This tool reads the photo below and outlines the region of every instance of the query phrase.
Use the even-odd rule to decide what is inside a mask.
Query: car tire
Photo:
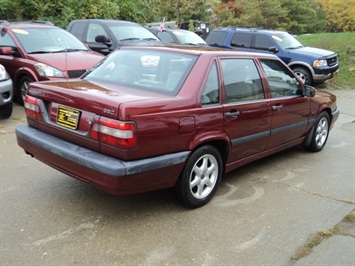
[[[329,114],[325,111],[323,111],[319,116],[317,120],[313,129],[310,133],[311,135],[311,140],[308,145],[304,145],[304,147],[308,150],[313,152],[317,152],[323,149],[326,144],[328,138],[330,127],[330,121]]]
[[[13,103],[11,102],[9,103],[8,103],[4,105],[0,106],[0,119],[5,119],[9,118],[12,114],[13,108]]]
[[[293,71],[300,80],[306,85],[310,85],[314,82],[313,81],[310,71],[308,69],[301,67],[297,67],[293,69]]]
[[[24,100],[27,93],[27,91],[29,83],[33,82],[33,80],[32,78],[28,76],[25,76],[20,79],[20,80],[17,87],[16,94],[17,102],[22,105],[24,104]]]
[[[175,193],[178,201],[184,205],[191,208],[198,208],[208,203],[214,195],[220,182],[223,171],[223,163],[222,158],[218,150],[213,146],[207,145],[199,148],[194,152],[192,154],[188,160],[180,177],[175,187]]]

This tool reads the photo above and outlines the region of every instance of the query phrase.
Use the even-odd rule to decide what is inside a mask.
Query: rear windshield
[[[169,95],[176,95],[180,89],[196,61],[197,56],[179,53],[140,49],[120,49],[108,56],[103,62],[84,77],[85,80],[97,83],[107,83],[120,86],[137,88],[149,91],[153,91]]]

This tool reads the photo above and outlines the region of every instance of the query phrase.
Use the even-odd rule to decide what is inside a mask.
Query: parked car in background
[[[266,29],[239,27],[221,27],[213,30],[206,38],[206,41],[210,46],[219,47],[242,51],[257,52],[267,53],[276,55],[284,61],[296,74],[303,82],[308,85],[323,82],[337,74],[339,67],[338,56],[335,52],[322,49],[304,46],[290,34],[286,32]]]
[[[223,174],[250,162],[296,145],[302,145],[308,150],[318,152],[325,146],[329,132],[339,114],[335,95],[317,90],[300,82],[292,72],[277,56],[200,47],[196,48],[181,46],[175,47],[125,47],[110,54],[97,68],[81,77],[70,82],[62,81],[31,83],[25,105],[28,124],[16,128],[17,143],[29,154],[64,173],[89,183],[112,194],[122,195],[173,187],[179,201],[189,207],[199,207],[207,203],[215,193]]]
[[[6,68],[12,79],[18,103],[22,103],[29,83],[35,81],[39,81],[68,78],[75,78],[79,77],[94,66],[104,58],[104,56],[89,49],[70,33],[50,23],[40,22],[26,22],[10,23],[6,21],[1,21],[0,26],[0,63]]]
[[[173,29],[165,28],[160,30],[159,27],[149,26],[145,26],[153,33],[162,41],[166,43],[176,44],[181,45],[205,46],[208,46],[206,42],[200,36],[193,32],[188,30],[180,29]]]
[[[13,86],[12,81],[9,75],[3,65],[0,64],[0,119],[5,119],[10,117],[12,113],[13,107],[12,98],[13,100]]]
[[[67,30],[88,46],[93,50],[106,55],[117,49],[118,49],[124,46],[141,45],[161,45],[161,41],[147,29],[141,25],[133,22],[120,20],[92,19],[82,19],[78,20],[74,20],[69,23]]]

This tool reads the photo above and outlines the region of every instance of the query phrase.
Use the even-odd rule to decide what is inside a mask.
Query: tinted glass
[[[79,39],[82,40],[85,27],[85,23],[80,22],[76,22],[76,24],[75,22],[70,30],[71,33]]]
[[[228,33],[227,32],[219,31],[212,31],[207,37],[206,39],[206,43],[212,45],[216,44],[217,45],[223,45],[223,43]]]
[[[265,50],[269,50],[270,47],[275,46],[274,42],[272,40],[269,36],[260,35],[256,35],[255,38],[255,44],[254,48],[257,49]]]
[[[250,48],[251,46],[252,40],[252,36],[254,35],[247,33],[235,33],[233,36],[231,43],[231,45],[237,47],[241,47]]]

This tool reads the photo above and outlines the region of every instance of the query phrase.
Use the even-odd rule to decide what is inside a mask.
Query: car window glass
[[[63,52],[66,50],[69,52],[79,50],[88,50],[82,42],[81,42],[74,36],[65,30],[58,28],[29,28],[27,29],[14,29],[12,30],[21,44],[24,50],[28,53],[42,53]]]
[[[201,101],[203,105],[219,103],[219,86],[218,73],[217,69],[216,62],[214,62],[209,73],[207,81],[204,87],[201,99]]]
[[[301,85],[292,73],[292,72],[287,69],[282,63],[276,60],[261,60],[261,63],[266,75],[269,85],[272,97],[274,98],[287,96],[300,95],[301,93]]]
[[[158,35],[157,36],[164,42],[171,43],[175,43],[175,42],[172,36],[167,32],[158,32]]]
[[[148,91],[153,91],[169,95],[176,95],[182,86],[185,80],[197,59],[197,56],[169,52],[122,49],[113,53],[108,57],[90,73],[83,78],[95,82],[103,82],[115,85],[125,86],[137,88]]]
[[[15,43],[8,33],[3,34],[5,35],[1,34],[0,35],[0,46],[5,46],[16,47],[16,44]]]
[[[264,95],[260,77],[254,62],[252,59],[221,59],[222,70],[227,101],[228,102],[248,101],[253,100],[263,99]]]
[[[76,22],[76,24],[75,22],[70,30],[71,33],[79,39],[80,39],[81,41],[83,36],[82,36],[85,31],[84,32],[85,27],[85,23],[80,22]]]
[[[267,36],[261,35],[256,35],[255,38],[255,43],[254,48],[257,49],[265,50],[269,50],[270,47],[275,46],[274,42]]]
[[[246,33],[235,33],[233,36],[231,43],[232,46],[239,47],[249,48],[251,47],[252,39],[252,34]]]
[[[136,40],[149,39],[158,40],[157,36],[154,35],[154,34],[144,27],[139,25],[133,25],[121,24],[123,25],[115,24],[110,24],[109,27],[115,37],[118,41]]]
[[[98,24],[94,23],[90,23],[88,27],[87,37],[86,38],[86,42],[96,42],[95,40],[96,36],[100,35],[104,35],[104,36],[108,37],[106,32],[102,26]]]
[[[219,45],[223,45],[223,43],[228,33],[227,32],[219,31],[213,31],[206,37],[206,41],[207,43],[212,45],[214,44]]]

